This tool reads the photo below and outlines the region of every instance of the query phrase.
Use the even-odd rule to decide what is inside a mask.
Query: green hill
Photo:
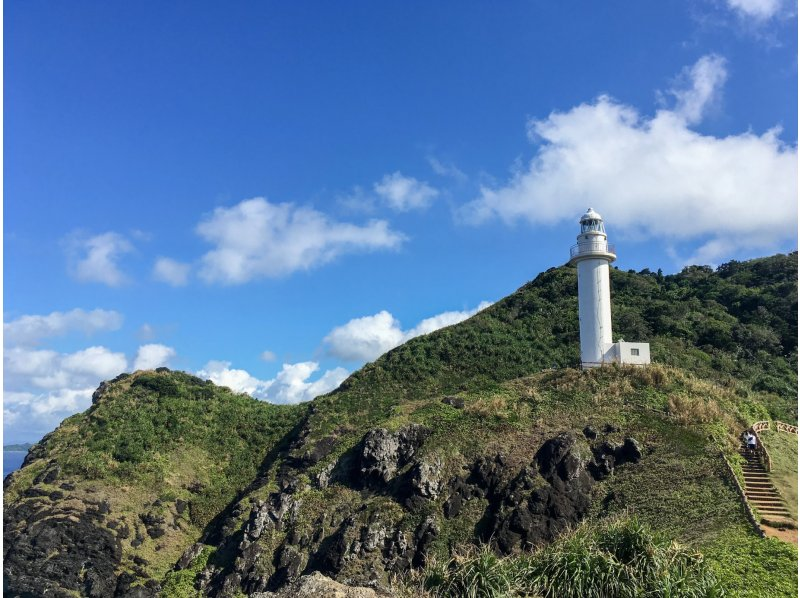
[[[411,340],[353,374],[337,390],[306,405],[288,407],[265,404],[176,371],[137,372],[100,387],[90,410],[72,417],[32,449],[23,468],[6,479],[4,498],[4,583],[8,593],[41,593],[46,588],[96,595],[232,596],[273,589],[307,571],[318,570],[348,583],[412,585],[414,574],[476,542],[489,542],[499,553],[516,553],[553,540],[573,523],[633,512],[644,524],[703,552],[721,587],[739,595],[796,596],[796,547],[753,535],[720,454],[725,451],[736,466],[735,435],[757,418],[797,421],[797,253],[710,268],[691,267],[676,275],[612,271],[612,308],[617,338],[650,342],[655,366],[643,369],[614,367],[584,372],[578,370],[577,286],[574,267],[553,268],[466,322]]]

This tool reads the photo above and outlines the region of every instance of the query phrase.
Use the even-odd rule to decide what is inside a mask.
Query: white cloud
[[[100,381],[114,377],[127,369],[127,360],[123,354],[113,352],[104,347],[96,346],[72,353],[64,354],[49,350],[40,350],[21,347],[7,348],[4,352],[4,391],[3,395],[5,426],[23,422],[29,433],[40,434],[52,429],[65,417],[86,409],[90,404],[91,395]]]
[[[416,326],[405,334],[405,340],[433,332],[442,328],[460,323],[480,311],[492,305],[492,303],[487,301],[483,301],[475,309],[460,311],[448,311],[423,320]]]
[[[308,380],[319,368],[318,362],[304,362],[293,364],[283,364],[281,371],[272,380],[260,380],[245,370],[231,368],[231,363],[223,361],[211,361],[201,370],[197,372],[198,376],[210,380],[219,386],[226,386],[237,392],[244,392],[258,399],[276,403],[297,403],[310,400],[317,396],[330,392],[340,385],[348,375],[348,371],[340,367],[327,371],[315,381]]]
[[[239,369],[230,369],[231,362],[214,360],[216,361],[209,361],[202,369],[197,372],[198,376],[211,381],[220,386],[225,386],[236,392],[243,392],[257,398],[261,398],[265,394],[272,382],[259,380],[251,375],[245,370]]]
[[[165,257],[158,257],[154,265],[153,272],[153,277],[157,280],[171,285],[177,287],[186,285],[188,281],[191,265],[184,263]]]
[[[456,181],[463,182],[468,179],[467,175],[453,164],[451,163],[445,163],[433,156],[428,156],[427,160],[433,171],[440,176],[454,178]]]
[[[346,361],[369,361],[402,343],[405,337],[399,322],[389,312],[384,310],[374,315],[353,319],[341,326],[334,328],[324,339],[330,354]]]
[[[133,370],[145,370],[154,369],[158,367],[168,366],[170,359],[174,357],[176,353],[173,348],[160,344],[146,344],[139,347],[133,366]]]
[[[329,354],[345,361],[371,361],[395,347],[410,339],[461,322],[492,304],[484,301],[477,307],[470,310],[445,312],[423,320],[413,328],[406,331],[402,330],[401,323],[385,310],[374,315],[353,319],[341,326],[334,328],[324,339]]]
[[[726,62],[724,58],[713,54],[702,57],[690,68],[684,69],[681,79],[685,87],[670,90],[677,99],[675,113],[681,116],[689,123],[697,123],[701,121],[704,113],[714,100],[718,98],[722,88],[727,78]]]
[[[269,350],[264,350],[260,355],[260,359],[266,362],[270,362],[275,361],[277,357],[275,353],[274,352]]]
[[[88,238],[82,238],[74,237],[69,244],[72,262],[72,273],[79,280],[87,282],[98,282],[114,287],[123,285],[128,279],[119,268],[118,262],[122,256],[133,251],[133,245],[122,235],[113,232],[109,232]]]
[[[407,177],[398,172],[385,175],[382,180],[374,185],[374,190],[394,211],[405,211],[427,208],[439,194],[437,190],[427,184],[412,177]]]
[[[54,311],[47,315],[24,315],[3,325],[4,343],[8,345],[32,345],[43,338],[63,335],[75,331],[88,335],[98,332],[118,330],[121,326],[123,319],[122,315],[115,311],[96,309],[88,312],[82,309],[74,309],[67,312]]]
[[[678,104],[675,110],[661,110],[652,118],[643,117],[634,109],[606,97],[530,123],[530,128],[542,143],[528,167],[513,174],[507,185],[498,188],[482,187],[479,197],[462,208],[465,219],[476,224],[496,217],[509,224],[522,220],[540,226],[575,219],[591,205],[604,216],[614,230],[643,235],[665,243],[683,242],[704,243],[688,261],[711,261],[727,255],[734,249],[772,250],[779,243],[795,238],[797,223],[797,150],[779,141],[776,129],[759,135],[749,132],[722,138],[699,134],[688,127],[689,121],[702,113],[724,79],[720,59],[705,56],[691,70],[691,87],[678,95]]]
[[[728,6],[742,16],[751,17],[759,21],[766,21],[779,13],[783,6],[782,0],[727,0]]]
[[[204,255],[201,261],[200,276],[208,283],[239,284],[261,277],[278,277],[326,263],[345,253],[397,248],[405,238],[391,229],[386,221],[374,220],[363,226],[333,221],[325,215],[310,208],[297,207],[289,203],[273,204],[260,197],[243,201],[230,208],[218,208],[196,227],[198,234],[216,247]]]

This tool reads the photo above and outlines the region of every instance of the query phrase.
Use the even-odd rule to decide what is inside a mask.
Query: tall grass
[[[564,598],[633,598],[656,597],[715,598],[725,595],[713,573],[704,561],[702,555],[655,533],[635,518],[624,517],[598,522],[582,524],[553,543],[537,551],[504,558],[498,557],[486,545],[467,557],[455,558],[445,565],[434,565],[425,573],[424,586],[434,597],[496,598],[509,597]]]

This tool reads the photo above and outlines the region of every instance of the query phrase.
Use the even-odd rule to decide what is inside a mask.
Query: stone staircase
[[[739,451],[744,460],[742,467],[745,483],[745,492],[747,499],[751,506],[758,511],[763,524],[778,528],[795,528],[796,524],[786,507],[782,498],[770,480],[768,473],[761,463],[756,453],[749,452],[743,445]]]

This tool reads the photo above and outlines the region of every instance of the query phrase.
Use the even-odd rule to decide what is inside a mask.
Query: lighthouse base
[[[650,363],[650,347],[649,343],[638,343],[621,341],[616,343],[606,345],[602,361],[594,362],[581,362],[582,369],[592,368],[615,363],[643,366]]]

